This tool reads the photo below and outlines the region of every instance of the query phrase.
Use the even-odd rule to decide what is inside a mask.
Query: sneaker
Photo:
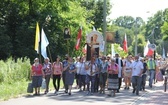
[[[66,90],[63,92],[68,93],[68,91]]]
[[[81,88],[79,91],[80,92],[82,92]]]
[[[71,93],[68,94],[71,95]]]
[[[149,87],[152,88],[152,85],[149,84]]]
[[[105,89],[103,89],[103,94],[105,94]]]
[[[84,86],[83,91],[85,91],[86,90]]]
[[[127,90],[129,90],[129,87],[127,87]]]
[[[143,91],[145,91],[145,87],[143,87]]]
[[[49,92],[45,91],[44,94],[47,94]]]
[[[126,90],[128,88],[126,87],[123,89]]]
[[[54,94],[57,94],[57,91],[55,91]]]

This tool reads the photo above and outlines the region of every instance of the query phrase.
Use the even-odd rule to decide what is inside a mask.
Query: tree
[[[91,28],[93,26],[97,29],[101,31],[102,31],[103,27],[103,8],[104,0],[84,0],[81,2],[81,6],[85,7],[87,10],[87,12],[91,12],[93,14],[91,15],[86,17],[88,23],[92,23],[92,24]],[[110,13],[111,6],[109,0],[107,0],[107,12],[106,10],[107,17]]]

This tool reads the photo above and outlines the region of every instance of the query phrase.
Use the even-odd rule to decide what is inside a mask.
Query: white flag
[[[99,47],[101,52],[104,52],[104,49],[105,41],[101,42],[103,43],[100,43]]]
[[[115,55],[114,44],[111,44],[111,58],[114,58]]]
[[[44,32],[43,28],[42,28],[41,41],[41,54],[45,59],[47,56],[47,54],[46,49],[49,43],[47,38]]]
[[[166,58],[165,51],[164,47],[163,46],[162,58],[165,59]]]

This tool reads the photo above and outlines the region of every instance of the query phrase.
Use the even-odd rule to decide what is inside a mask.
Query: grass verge
[[[1,83],[0,86],[0,101],[2,101],[7,100],[11,98],[15,98],[28,94],[27,91],[28,82],[31,82],[29,81],[23,80],[21,81],[17,81],[10,84],[5,83]],[[49,84],[50,90],[54,90],[53,82],[51,78],[50,82],[50,86]],[[63,87],[63,83],[61,79],[60,86],[61,89]],[[44,89],[41,89],[41,93],[45,92],[44,91]]]
[[[28,81],[27,83],[24,79],[23,81],[13,82],[12,84],[2,83],[0,85],[0,90],[1,88],[0,93],[0,100],[9,100],[7,99],[18,97],[23,94],[26,94],[27,85]]]

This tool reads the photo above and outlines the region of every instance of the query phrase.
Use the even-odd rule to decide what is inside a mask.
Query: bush
[[[20,81],[24,79],[27,80],[29,76],[30,72],[30,66],[31,68],[30,61],[29,59],[25,57],[26,58],[19,58],[15,61],[11,58],[7,59],[6,61],[2,61],[1,59],[0,64],[1,65],[0,72],[0,83],[4,82],[7,83],[11,84],[12,83],[16,81]]]

